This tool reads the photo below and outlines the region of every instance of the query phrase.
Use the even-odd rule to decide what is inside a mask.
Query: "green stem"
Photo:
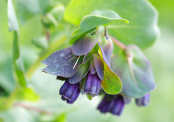
[[[67,40],[67,37],[64,35],[62,36],[56,41],[51,44],[50,45],[48,49],[39,56],[39,57],[31,66],[27,71],[26,74],[27,78],[30,79],[32,75],[37,68],[41,63],[41,61],[45,59],[47,57],[52,53],[59,47]]]

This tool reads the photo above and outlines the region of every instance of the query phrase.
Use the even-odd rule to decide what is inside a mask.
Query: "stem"
[[[39,108],[32,106],[27,105],[20,103],[16,103],[12,106],[17,106],[25,108],[29,110],[34,111],[40,113],[45,113],[51,115],[49,114],[53,114],[53,112],[49,111],[45,111]]]
[[[111,37],[113,42],[122,49],[124,50],[126,46],[122,43],[116,39],[114,37],[110,36]]]
[[[27,78],[29,78],[29,80],[36,69],[41,63],[41,61],[45,59],[47,57],[52,53],[59,47],[67,40],[67,37],[64,35],[61,37],[56,41],[51,44],[50,45],[48,49],[40,55],[38,59],[33,63],[27,71],[26,74]]]

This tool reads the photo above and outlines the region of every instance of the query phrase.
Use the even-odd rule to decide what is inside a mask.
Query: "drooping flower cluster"
[[[93,97],[97,96],[101,87],[101,83],[104,77],[104,62],[105,62],[109,65],[110,63],[111,55],[113,51],[113,46],[111,41],[105,42],[107,44],[102,47],[100,43],[99,44],[99,39],[97,34],[85,34],[87,35],[83,36],[76,41],[72,46],[72,47],[67,48],[54,53],[42,62],[48,66],[41,71],[54,75],[57,75],[57,79],[62,80],[66,80],[62,87],[60,89],[60,95],[62,96],[62,100],[66,100],[69,104],[73,103],[76,100],[80,93],[89,95]]]
[[[61,99],[69,104],[74,103],[80,94],[85,94],[94,97],[98,95],[100,90],[104,90],[105,95],[101,102],[97,107],[103,114],[108,112],[120,116],[124,108],[125,104],[130,104],[131,98],[135,98],[137,106],[147,106],[149,103],[150,95],[146,93],[148,93],[155,88],[155,85],[149,63],[145,56],[142,53],[138,47],[134,46],[126,46],[121,55],[111,56],[113,52],[113,44],[111,39],[108,35],[106,30],[105,33],[102,37],[101,41],[97,32],[93,33],[89,33],[82,36],[75,41],[71,47],[55,52],[42,62],[48,66],[41,71],[54,75],[56,75],[58,80],[63,80],[65,81],[60,90]],[[121,88],[123,84],[123,89]]]

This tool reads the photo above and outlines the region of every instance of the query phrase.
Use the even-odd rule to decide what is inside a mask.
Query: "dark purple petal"
[[[63,101],[68,100],[66,98],[62,96],[61,98]]]
[[[120,116],[124,108],[125,102],[124,104],[123,98],[120,94],[119,96],[115,97],[110,104],[109,109],[108,111],[113,114],[116,115]]]
[[[103,62],[101,57],[96,54],[93,55],[93,56],[95,67],[95,68],[100,79],[103,80],[104,66]]]
[[[62,98],[62,99],[66,99],[71,100],[76,93],[80,85],[79,83],[75,84],[71,84],[67,81],[69,80],[67,79],[60,89],[60,93],[59,91],[60,95],[64,96]]]
[[[67,100],[68,105],[69,104],[72,104],[78,97],[80,93],[80,89],[78,89],[76,93],[76,94],[73,95],[71,100]]]
[[[67,57],[71,52],[72,48],[70,46],[69,48],[63,49],[56,52],[50,55],[49,57],[42,61],[42,63],[47,64],[45,65],[49,65],[54,59],[55,58],[61,59]]]
[[[68,79],[66,79],[66,80],[60,89],[59,93],[60,95],[64,95],[66,91],[70,86],[69,81],[68,83]]]
[[[82,64],[80,65],[77,72],[71,77],[69,79],[69,83],[72,84],[78,83],[78,82],[86,76],[90,68],[89,69],[89,64],[91,63],[88,62],[84,64]]]
[[[74,43],[72,47],[72,51],[74,55],[76,55],[80,56],[90,52],[96,44],[98,42],[98,38],[97,34],[92,34],[94,35],[89,34],[85,34],[87,35],[83,36],[76,41]]]
[[[112,95],[110,99],[108,99],[108,96],[110,97],[109,95],[106,95],[105,96],[100,103],[97,108],[98,110],[99,108],[100,112],[104,113],[108,112],[108,109],[110,104],[113,97],[112,98]]]
[[[66,99],[71,100],[76,93],[80,85],[79,84],[79,83],[75,84],[70,84],[70,86],[66,91],[64,95],[63,95]]]
[[[83,60],[83,56],[81,57],[80,58],[73,55],[71,51],[71,48],[67,48],[66,52],[69,52],[65,54],[67,55],[64,54],[66,53],[60,53],[55,59],[54,57],[53,61],[45,68],[41,70],[52,75],[55,75],[68,78],[72,76],[76,73],[77,70],[79,65],[81,64]],[[77,64],[76,63],[77,59],[78,60]],[[77,65],[74,67],[75,63]],[[79,58],[79,61],[78,59]]]
[[[136,100],[136,105],[139,106],[147,106],[149,104],[150,100],[150,94],[146,94],[144,97],[136,99],[135,102]]]
[[[101,80],[98,76],[97,74],[91,74],[89,71],[85,85],[85,87],[84,91],[87,95],[88,94],[93,97],[97,95],[98,95],[100,88],[101,84]]]

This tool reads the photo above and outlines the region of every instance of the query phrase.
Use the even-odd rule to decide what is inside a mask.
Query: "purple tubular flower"
[[[87,95],[88,94],[93,97],[97,95],[98,95],[100,88],[101,84],[101,80],[95,72],[95,74],[91,74],[91,72],[89,72],[87,78],[85,85],[85,87],[84,91]]]
[[[65,83],[64,83],[60,89],[60,90],[59,94],[63,96],[61,98],[64,102],[66,99],[67,103],[71,104],[76,100],[79,95],[80,91],[79,86],[81,85],[78,83],[74,84],[70,84],[68,81],[68,79],[66,79]]]
[[[120,95],[116,97],[111,101],[108,111],[108,112],[112,113],[112,114],[120,116],[121,115],[124,108],[125,104],[123,100],[123,97]]]
[[[137,106],[147,106],[149,104],[150,100],[150,94],[147,94],[141,98],[136,99],[135,101]]]
[[[125,104],[123,100],[123,97],[121,95],[113,96],[109,95],[105,95],[105,96],[101,102],[98,106],[97,109],[101,110],[100,111],[100,112],[105,113],[109,112],[115,115],[121,116],[119,115],[121,115],[124,108]]]
[[[108,96],[110,95],[105,95],[105,96],[100,103],[97,108],[98,109],[99,109],[101,113],[105,113],[108,112],[108,109],[113,97],[111,96],[109,100]]]

